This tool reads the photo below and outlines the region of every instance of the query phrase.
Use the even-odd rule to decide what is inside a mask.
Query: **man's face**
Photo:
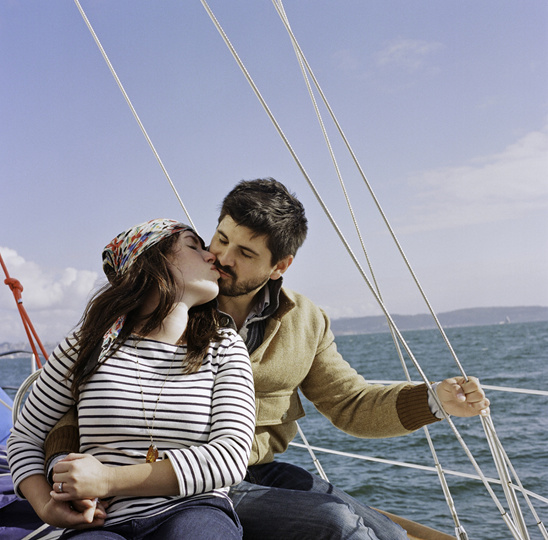
[[[216,256],[215,264],[220,271],[219,288],[220,295],[232,297],[256,293],[269,279],[278,279],[291,263],[293,257],[289,256],[275,265],[271,261],[271,252],[266,244],[266,238],[262,236],[255,236],[252,230],[244,226],[237,225],[230,216],[226,216],[219,224],[211,241],[209,251]]]

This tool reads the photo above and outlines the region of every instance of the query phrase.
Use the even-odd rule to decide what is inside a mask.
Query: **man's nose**
[[[221,266],[233,266],[234,259],[233,259],[228,248],[220,248],[215,255],[217,260]]]

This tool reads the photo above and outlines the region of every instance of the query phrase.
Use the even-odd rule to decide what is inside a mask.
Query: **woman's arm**
[[[44,454],[43,447],[45,439],[50,430],[74,403],[70,389],[70,383],[65,378],[68,369],[72,366],[76,353],[70,350],[70,344],[74,342],[69,337],[56,348],[44,366],[23,407],[13,428],[7,443],[8,459],[16,493],[21,496],[19,485],[27,476],[44,474]]]
[[[182,449],[172,449],[164,452],[160,461],[135,465],[107,466],[88,454],[72,454],[55,465],[53,477],[55,491],[51,494],[55,500],[64,501],[76,498],[123,496],[160,496],[179,495],[185,497],[227,487],[243,479],[248,462],[254,430],[255,410],[253,381],[250,363],[246,348],[239,336],[231,335],[224,347],[219,348],[217,359],[218,363],[212,395],[211,412],[211,432],[207,443]],[[57,493],[59,482],[63,482],[63,493]]]
[[[55,465],[53,474],[54,490],[47,493],[55,500],[61,502],[75,499],[104,498],[116,496],[160,496],[179,495],[179,488],[176,475],[168,459],[151,463],[121,466],[108,466],[101,463],[93,456],[86,454],[70,454]],[[62,492],[57,491],[62,482]]]
[[[69,346],[73,338],[69,337],[58,346],[48,360],[21,411],[8,442],[8,457],[12,476],[17,494],[27,498],[37,513],[44,522],[60,527],[83,528],[101,526],[106,516],[103,506],[94,500],[73,501],[72,504],[55,502],[50,496],[51,487],[45,478],[44,469],[43,441],[49,429],[66,411],[73,403],[69,385],[64,376],[74,359],[74,353]]]
[[[228,487],[241,481],[246,474],[255,428],[255,396],[252,371],[248,353],[241,337],[231,330],[228,334],[229,343],[219,350],[218,358],[219,364],[212,395],[211,430],[207,444],[190,447],[184,450],[171,450],[164,453],[170,460],[177,476],[181,495],[185,497]]]

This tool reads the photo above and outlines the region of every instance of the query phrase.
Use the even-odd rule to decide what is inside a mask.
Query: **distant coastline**
[[[548,321],[548,307],[538,306],[526,306],[522,307],[494,307],[461,309],[437,314],[438,319],[444,328],[518,323]],[[335,319],[331,321],[331,328],[336,336],[388,332],[389,328],[385,315]],[[429,329],[436,328],[435,323],[430,314],[420,314],[418,315],[390,315],[400,331]]]
[[[494,307],[461,309],[437,314],[441,324],[445,328],[533,322],[548,321],[548,307],[540,306],[525,306],[521,307]],[[331,328],[335,336],[354,335],[389,332],[388,324],[384,315],[362,317],[331,319]],[[429,314],[420,314],[416,315],[391,315],[400,331],[434,329],[435,325],[432,318]],[[29,352],[30,348],[27,342],[2,342],[0,346],[0,355],[13,351]],[[44,345],[47,352],[51,354],[57,343],[45,342]],[[0,361],[4,358],[21,356],[22,353],[6,356],[0,356]]]

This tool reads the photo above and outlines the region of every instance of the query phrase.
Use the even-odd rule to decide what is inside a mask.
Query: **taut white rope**
[[[450,351],[463,376],[467,377],[445,333],[399,243],[381,207],[338,122],[292,31],[281,0],[273,0],[274,5],[291,39],[317,117],[346,199],[348,207],[375,283],[377,293],[381,296],[353,211],[324,124],[313,92],[309,82],[307,72],[313,78],[315,85],[356,164],[402,256]],[[504,487],[505,495],[518,529],[525,539],[529,538],[523,516],[515,495],[514,486],[510,480],[503,456],[504,455],[509,466],[513,469],[509,459],[497,437],[491,418],[482,418],[482,423],[491,452]],[[427,426],[424,431],[438,470],[440,481],[450,509],[455,521],[457,536],[463,540],[467,539],[467,534],[459,523],[450,492],[437,459],[436,453]],[[408,380],[410,379],[398,344],[395,340],[397,350]],[[535,511],[526,496],[526,500],[535,518],[539,522]],[[513,471],[518,482],[522,488],[517,474]],[[542,524],[541,531],[545,530]]]
[[[356,155],[353,150],[320,85],[305,57],[291,29],[283,8],[281,0],[273,0],[274,3],[285,25],[294,46],[298,52],[298,56],[304,65],[320,95],[329,113],[363,180],[389,232],[395,243],[400,254],[428,308],[457,365],[463,376],[467,379],[467,376],[442,327],[433,308],[430,303],[394,231],[359,162]]]
[[[398,466],[420,470],[428,472],[436,473],[435,467],[400,461],[374,457],[361,454],[357,454],[325,448],[309,445],[312,451],[335,455],[365,461],[377,462],[382,464]],[[444,474],[453,476],[481,481],[482,479],[480,476],[468,473],[448,469],[444,469]],[[524,488],[519,490],[534,498],[548,505],[548,498],[541,496]],[[501,483],[500,479],[485,477],[488,482],[493,484],[500,485]],[[304,444],[291,441],[290,445],[299,448],[308,449],[308,447]]]
[[[200,0],[246,78],[299,168],[332,225],[384,314],[389,324],[435,400],[442,411],[443,409],[427,378],[404,339],[379,295],[361,266],[343,234],[318,192],[286,136],[267,105],[259,90],[223,29],[205,0]],[[445,417],[470,461],[482,479],[485,486],[500,512],[502,517],[516,540],[525,540],[509,517],[507,512],[501,505],[476,461],[448,415],[444,413]],[[424,299],[428,306],[445,341],[465,379],[468,378],[464,371],[431,306],[423,292]],[[393,234],[401,254],[409,269],[420,291],[423,291],[400,245]],[[374,198],[381,214],[384,215],[375,197]],[[486,430],[486,437],[490,436]]]
[[[299,168],[346,249],[387,319],[391,330],[408,355],[432,394],[432,389],[429,382],[384,305],[378,287],[374,286],[364,271],[345,238],[284,134],[229,40],[207,4],[206,0],[200,0],[205,8],[264,108]],[[463,376],[467,377],[425,294],[404,253],[345,136],[311,70],[291,31],[280,0],[272,0],[289,31],[303,72],[309,71],[361,175],[405,262],[449,349]],[[78,0],[74,0],[100,51],[125,98],[141,130],[159,163],[191,225],[195,228],[189,215],[172,181],[117,75],[82,8]],[[514,537],[519,540],[524,538],[499,503],[479,467],[450,419],[446,417],[450,426],[491,495]],[[326,141],[330,150],[334,164],[342,184],[352,217],[355,221],[352,209],[345,190],[328,137]],[[490,444],[500,444],[486,421],[482,419],[487,438],[491,437]],[[326,137],[325,129],[319,115],[320,123]],[[433,393],[434,398],[442,409],[437,396]],[[311,94],[315,108],[317,108],[312,91]],[[369,259],[364,246],[364,251],[369,265]],[[364,245],[358,228],[361,244]],[[521,518],[514,516],[519,523]],[[436,468],[442,469],[437,463]],[[373,274],[373,278],[376,286],[376,280]],[[311,451],[307,441],[303,438]]]
[[[308,72],[314,80],[315,84],[325,103],[328,103],[293,33],[281,0],[273,0],[274,5],[291,39],[295,53],[317,117],[340,184],[366,260],[371,275],[372,281],[379,296],[382,300],[382,294],[357,221],[329,138],[308,77]],[[468,536],[459,519],[455,504],[436,452],[428,427],[424,426],[423,431],[427,440],[438,474],[439,481],[450,513],[455,524],[455,531],[459,540],[467,540]],[[402,351],[393,329],[389,324],[389,329],[399,358],[408,382],[411,378],[403,357]],[[306,440],[303,438],[313,459],[314,463],[320,474],[324,474],[320,462],[315,457]]]
[[[124,97],[130,109],[148,143],[154,154],[171,187],[185,214],[192,228],[197,231],[187,210],[169,174],[153,144],[131,101],[109,59],[94,30],[78,0],[74,0],[77,7],[100,51]]]

